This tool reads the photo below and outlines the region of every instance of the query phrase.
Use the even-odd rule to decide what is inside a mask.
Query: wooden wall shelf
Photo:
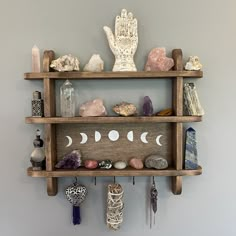
[[[92,123],[100,123],[104,124],[113,123],[155,123],[168,122],[172,123],[179,122],[198,122],[202,121],[202,117],[200,116],[167,116],[145,117],[141,116],[139,117],[74,117],[70,118],[58,117],[44,117],[40,118],[36,117],[27,117],[25,118],[25,122],[29,124],[35,123],[40,124],[55,124],[66,123],[70,124],[77,123],[83,123],[87,124]]]
[[[149,78],[150,79],[166,79],[164,78],[171,79],[169,78],[175,79],[176,77],[191,78],[202,78],[204,72],[200,71],[186,71],[180,70],[182,71],[175,71],[147,72],[143,71],[133,72],[55,72],[33,73],[25,73],[23,77],[27,80],[38,80],[48,78],[48,79],[57,80],[63,80],[67,79],[74,80],[72,79],[79,80],[85,80],[89,79],[93,80],[100,79],[145,79]]]
[[[172,180],[172,192],[175,194],[181,194],[182,190],[182,176],[189,176],[200,175],[203,169],[199,166],[197,170],[187,170],[183,169],[184,158],[183,147],[184,138],[183,123],[188,122],[200,122],[203,117],[193,116],[183,116],[183,84],[185,78],[203,78],[203,71],[184,71],[182,53],[181,49],[173,49],[172,54],[175,64],[173,71],[159,72],[147,72],[143,71],[133,72],[101,72],[97,73],[85,72],[50,72],[50,63],[54,58],[54,54],[52,51],[44,53],[43,64],[43,73],[24,73],[24,80],[42,80],[44,88],[44,113],[45,117],[40,118],[30,117],[25,117],[25,122],[29,124],[44,124],[44,137],[46,161],[46,170],[42,171],[34,171],[28,167],[27,174],[33,177],[45,177],[47,180],[47,191],[49,196],[56,196],[58,186],[57,177],[90,176],[170,176]],[[56,117],[55,84],[55,80],[104,80],[108,81],[113,80],[162,79],[171,79],[172,85],[172,107],[174,116],[141,117],[78,117],[68,118]],[[104,147],[108,147],[110,151],[106,153],[114,161],[121,157],[114,150],[125,151],[123,156],[127,162],[135,153],[146,157],[147,152],[161,152],[168,161],[171,167],[164,170],[159,170],[147,169],[137,170],[130,168],[119,170],[114,169],[106,170],[97,169],[93,170],[82,168],[78,170],[56,170],[55,166],[57,162],[69,149],[65,149],[65,132],[71,132],[76,141],[75,144],[80,143],[77,136],[82,132],[87,132],[90,136],[90,143],[86,144],[88,148],[82,149],[83,157],[88,158],[92,157],[96,149],[103,152],[101,156],[96,155],[97,161],[104,157]],[[128,129],[135,130],[136,138],[132,145],[123,142],[116,144],[116,148],[106,141],[108,126],[117,129],[123,130],[123,137],[126,137]],[[163,149],[155,145],[150,148],[139,141],[140,133],[145,131],[150,130],[149,138],[152,140],[156,139],[156,133],[151,135],[151,131],[154,130],[163,136],[164,145],[161,145]],[[93,135],[98,126],[100,131],[103,132],[103,139],[97,146],[101,145],[99,149],[94,146]]]
[[[86,177],[93,176],[98,176],[102,177],[102,176],[106,177],[111,176],[127,176],[125,177],[132,176],[190,176],[201,175],[202,173],[202,168],[199,166],[197,170],[175,170],[174,168],[170,168],[163,170],[146,169],[138,170],[129,167],[125,169],[121,170],[115,169],[113,168],[109,170],[103,170],[99,169],[89,170],[85,168],[80,168],[77,170],[68,170],[60,169],[52,171],[33,171],[31,167],[27,169],[27,172],[28,176],[35,177],[61,177],[82,176],[88,176]]]

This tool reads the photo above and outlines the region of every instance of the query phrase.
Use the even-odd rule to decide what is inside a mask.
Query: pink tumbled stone
[[[148,58],[145,67],[145,71],[169,71],[174,65],[174,60],[171,58],[166,57],[166,49],[164,48],[155,48],[151,50],[148,56]]]
[[[93,169],[97,168],[98,164],[98,161],[94,160],[85,160],[84,163],[85,168],[89,169]]]
[[[107,114],[107,112],[105,106],[103,104],[103,100],[101,99],[93,99],[95,100],[89,101],[87,102],[82,104],[79,111],[79,115],[83,117],[96,116],[106,116]]]
[[[137,169],[142,169],[143,167],[143,161],[141,159],[135,158],[133,158],[129,161],[129,165],[134,168]]]

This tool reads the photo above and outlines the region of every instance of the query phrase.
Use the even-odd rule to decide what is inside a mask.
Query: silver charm
[[[70,185],[66,188],[65,193],[67,200],[74,206],[78,206],[84,201],[87,194],[87,190],[85,186],[81,185],[76,182],[71,185]]]
[[[153,177],[153,181],[150,192],[150,228],[152,228],[152,216],[154,213],[154,226],[155,224],[155,215],[157,211],[157,203],[158,195],[158,191],[156,187],[154,176]]]
[[[65,195],[67,199],[73,206],[73,224],[76,225],[81,223],[80,210],[80,205],[85,199],[87,194],[87,190],[85,186],[81,185],[77,182],[77,178],[76,177],[76,182],[71,185],[68,186],[65,190]]]

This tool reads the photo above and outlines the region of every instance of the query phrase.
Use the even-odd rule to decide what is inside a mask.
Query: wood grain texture
[[[148,155],[155,154],[159,154],[168,161],[169,165],[172,165],[172,142],[171,125],[167,123],[160,123],[156,124],[142,124],[141,126],[136,124],[115,124],[100,124],[99,126],[95,124],[88,124],[85,126],[82,124],[62,124],[56,126],[57,159],[59,160],[66,154],[71,152],[72,150],[77,149],[81,150],[83,160],[90,159],[100,160],[109,159],[113,161],[123,160],[128,162],[133,156],[144,160]],[[115,130],[119,132],[119,139],[116,141],[110,141],[108,134],[110,130]],[[140,137],[143,132],[148,132],[147,137],[148,143],[143,143],[140,139]],[[80,133],[85,133],[88,137],[88,141],[84,144],[79,144],[82,140]],[[99,142],[95,142],[95,131],[101,132],[101,139]],[[129,131],[133,131],[133,143],[127,139],[127,134]],[[66,147],[68,143],[66,136],[71,136],[73,143],[70,147]],[[160,139],[162,146],[159,146],[156,142],[157,135],[163,135]]]
[[[49,171],[53,171],[55,166],[56,160],[56,154],[55,152],[56,148],[55,137],[55,125],[53,124],[45,124],[44,130],[45,136],[45,146],[46,166],[46,170]],[[45,117],[48,117],[55,116],[56,112],[55,107],[55,81],[51,80],[45,77],[43,81],[44,85],[44,113]],[[47,178],[47,192],[49,196],[54,196],[57,194],[58,188],[57,179],[55,178]],[[44,54],[43,65],[44,70],[49,71],[49,66],[54,56],[54,52],[50,51],[46,51]]]
[[[27,172],[28,176],[35,177],[44,177],[48,178],[53,177],[63,177],[84,176],[122,176],[126,177],[131,176],[176,176],[176,178],[180,178],[182,176],[190,176],[201,175],[202,173],[202,168],[199,166],[197,170],[177,170],[174,168],[170,168],[163,170],[147,169],[137,170],[132,168],[128,168],[121,170],[114,169],[106,170],[97,169],[93,170],[86,169],[82,167],[76,170],[64,170],[60,169],[53,171],[33,171],[31,167],[27,169]],[[177,193],[179,192],[178,188],[180,187],[178,186],[175,188],[178,190]],[[176,182],[178,183],[182,183],[181,180]]]
[[[174,123],[173,126],[173,155],[174,165],[176,169],[177,170],[181,170],[183,167],[183,124],[181,123]],[[178,75],[174,81],[173,79],[172,86],[172,107],[176,116],[183,116],[183,77]],[[175,71],[182,71],[183,69],[183,61],[182,50],[180,49],[176,49],[172,51],[172,56],[174,60],[175,65],[174,67]],[[178,176],[172,178],[172,190],[174,194],[181,194],[182,190],[182,177]]]
[[[178,175],[173,177],[172,178],[172,190],[173,194],[178,195],[180,195],[182,192],[182,176],[184,175]],[[177,172],[181,172],[185,170],[180,170]]]
[[[50,70],[50,65],[52,60],[54,60],[55,56],[55,54],[53,50],[45,50],[43,56],[43,72],[49,72]]]
[[[56,112],[55,110],[56,105],[55,100],[55,81],[51,80],[47,78],[46,78],[43,80],[44,84],[44,113],[45,117],[50,117],[55,116]]]
[[[56,163],[56,149],[55,130],[55,125],[53,124],[45,124],[44,132],[45,134],[44,139],[45,147],[46,165],[46,170],[49,171],[53,171]],[[58,188],[57,183],[57,179],[55,178],[47,178],[47,192],[49,196],[54,196],[57,194]]]
[[[63,80],[67,79],[74,80],[72,79],[79,80],[87,80],[92,79],[90,80],[103,79],[143,79],[147,78],[152,79],[156,79],[171,78],[175,79],[176,77],[193,78],[202,78],[204,72],[200,71],[186,71],[180,70],[182,71],[172,71],[150,72],[141,71],[135,72],[109,72],[111,71],[103,72],[59,72],[37,73],[25,73],[24,75],[24,79],[29,80],[49,78],[53,80],[58,80],[62,79]]]
[[[55,124],[66,123],[70,124],[77,123],[90,124],[88,123],[105,124],[114,123],[112,124],[121,123],[155,123],[168,122],[172,123],[179,122],[198,122],[202,121],[202,117],[200,116],[161,116],[149,117],[145,117],[139,116],[141,117],[74,117],[70,118],[58,117],[44,117],[40,118],[32,117],[27,117],[25,118],[25,122],[29,124],[32,123],[44,124],[47,123]]]

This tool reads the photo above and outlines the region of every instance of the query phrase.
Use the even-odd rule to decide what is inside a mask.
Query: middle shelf
[[[25,122],[29,124],[35,123],[40,124],[54,124],[69,123],[67,124],[74,123],[98,123],[102,124],[102,123],[106,124],[119,123],[162,123],[166,122],[175,123],[194,122],[198,122],[202,121],[202,117],[200,116],[153,116],[149,117],[145,116],[129,117],[114,117],[109,116],[105,117],[73,117],[69,118],[61,117],[27,117],[25,118]]]

